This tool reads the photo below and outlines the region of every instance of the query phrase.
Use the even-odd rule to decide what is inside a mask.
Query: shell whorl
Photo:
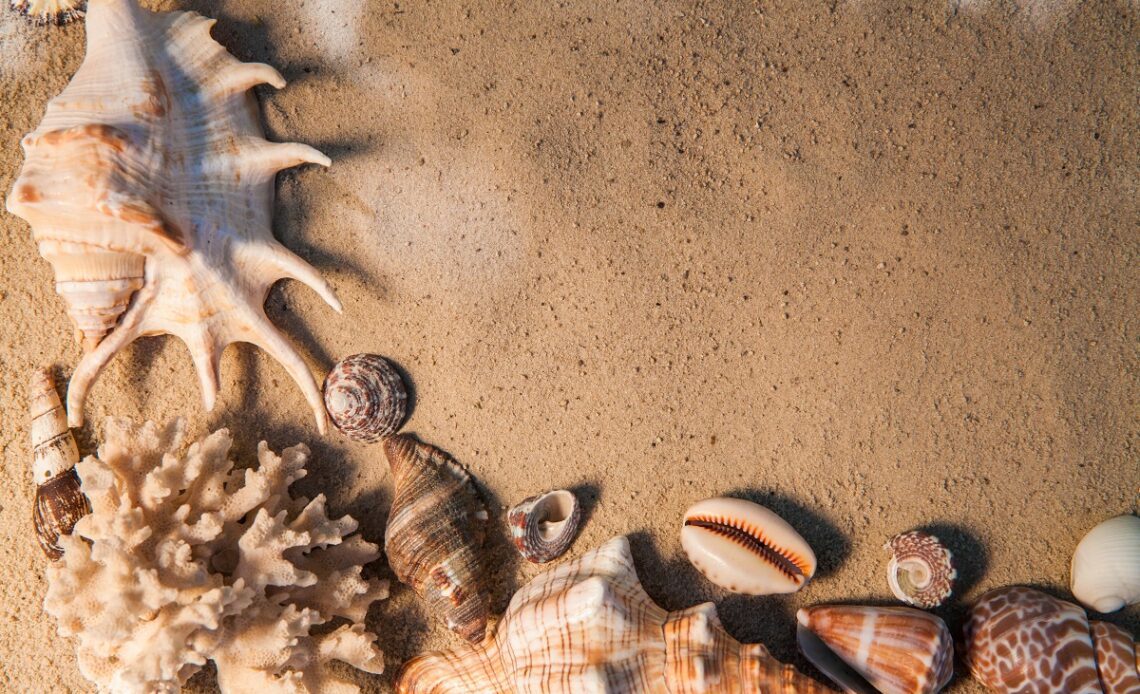
[[[372,443],[397,431],[407,415],[407,391],[399,374],[385,358],[374,354],[356,354],[343,359],[335,365],[326,378],[323,387],[324,402],[330,418],[336,428],[349,437],[359,441]]]
[[[940,605],[951,596],[957,572],[953,565],[952,554],[936,536],[920,531],[910,531],[895,536],[884,545],[893,553],[887,567],[888,583],[893,594],[900,600],[908,604],[926,609],[932,609]]]
[[[46,369],[37,369],[32,375],[29,391],[33,464],[33,478],[37,486],[33,509],[33,522],[39,543],[45,554],[52,560],[60,558],[64,552],[59,543],[59,535],[70,534],[76,522],[90,511],[90,506],[80,487],[80,482],[74,467],[79,460],[78,448],[68,425],[66,415],[57,393],[51,373]]]
[[[575,495],[568,490],[556,490],[527,498],[509,510],[507,518],[513,543],[521,555],[532,563],[545,563],[553,560],[564,554],[574,540],[582,519],[582,509]]]
[[[82,17],[86,4],[85,0],[11,0],[10,4],[13,10],[23,13],[29,20],[38,24],[48,24],[61,25]]]
[[[385,550],[390,565],[399,580],[413,587],[435,613],[440,614],[451,629],[471,643],[483,640],[490,611],[484,593],[485,572],[479,555],[483,542],[488,515],[466,471],[447,454],[408,435],[398,435],[384,438],[384,451],[392,470],[394,494],[385,535]]]

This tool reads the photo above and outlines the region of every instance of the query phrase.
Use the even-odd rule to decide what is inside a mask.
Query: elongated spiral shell
[[[929,609],[936,608],[951,596],[957,572],[952,563],[952,554],[936,536],[920,531],[911,531],[894,536],[884,547],[893,553],[887,568],[887,579],[892,592],[899,600],[914,606]]]
[[[70,429],[50,371],[46,369],[38,369],[33,372],[29,390],[33,463],[33,478],[37,486],[33,509],[33,522],[39,544],[49,559],[56,560],[62,556],[63,550],[59,543],[60,536],[70,534],[76,522],[90,511],[90,506],[80,487],[80,482],[74,466],[79,462],[78,448]]]
[[[390,566],[401,582],[412,586],[433,612],[442,616],[449,628],[470,642],[480,642],[485,634],[489,610],[484,594],[485,572],[479,555],[484,539],[488,515],[466,471],[447,454],[408,435],[397,435],[384,439],[384,450],[390,465],[395,489],[385,536],[385,550]]]
[[[407,415],[407,392],[399,373],[382,356],[371,354],[356,354],[343,359],[335,365],[326,378],[323,388],[325,406],[335,427],[351,439],[372,443],[397,431]]]
[[[508,522],[513,543],[522,556],[532,563],[546,563],[559,557],[568,549],[577,533],[582,517],[581,506],[573,493],[567,490],[556,490],[528,498],[511,508],[508,513]]]
[[[263,306],[271,286],[282,277],[302,280],[339,312],[340,306],[331,288],[316,270],[276,241],[271,234],[275,173],[306,162],[329,166],[331,160],[313,148],[297,143],[271,143],[264,138],[257,103],[249,89],[264,82],[282,88],[285,80],[269,65],[241,63],[209,36],[213,21],[191,12],[153,13],[140,8],[135,0],[89,0],[87,12],[87,54],[66,89],[48,104],[42,123],[22,140],[26,160],[6,202],[8,210],[29,222],[40,253],[53,267],[57,286],[86,353],[71,378],[67,400],[70,424],[81,425],[86,394],[111,357],[142,335],[175,334],[188,346],[201,384],[204,404],[210,410],[216,400],[222,351],[233,342],[253,343],[279,361],[305,394],[322,432],[326,422],[320,391],[306,362],[268,319]]]
[[[11,0],[10,4],[13,10],[23,13],[29,20],[39,24],[53,24],[58,25],[67,23],[83,16],[86,3],[84,0]]]

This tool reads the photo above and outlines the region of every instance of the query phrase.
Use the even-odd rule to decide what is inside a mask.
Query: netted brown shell
[[[398,430],[407,413],[407,393],[401,377],[387,360],[376,354],[357,354],[345,358],[336,364],[325,379],[323,393],[326,409],[335,427],[349,437],[364,442],[376,442]]]

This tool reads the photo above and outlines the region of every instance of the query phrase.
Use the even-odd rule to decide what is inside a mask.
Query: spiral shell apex
[[[371,443],[396,432],[407,415],[407,391],[399,374],[384,357],[372,354],[357,354],[345,358],[336,364],[324,382],[323,395],[326,409],[335,427],[350,438]]]
[[[59,25],[67,23],[83,16],[86,3],[84,0],[11,0],[11,6],[13,10],[23,13],[29,20],[38,24],[52,24]]]
[[[894,536],[884,547],[892,551],[892,556],[887,568],[887,579],[892,592],[899,600],[914,606],[929,609],[937,607],[951,596],[957,573],[952,562],[952,554],[936,536],[920,531],[911,531]]]
[[[74,466],[79,462],[78,448],[67,424],[66,414],[56,391],[53,378],[47,369],[38,369],[33,373],[29,391],[33,464],[33,478],[37,486],[34,502],[33,521],[39,543],[45,554],[52,560],[59,559],[64,554],[59,542],[60,536],[70,534],[78,520],[90,512],[90,506],[80,487],[80,481]]]
[[[509,510],[508,521],[513,543],[523,557],[533,563],[546,563],[559,557],[569,548],[581,524],[582,512],[576,496],[568,490],[557,490],[527,498]]]

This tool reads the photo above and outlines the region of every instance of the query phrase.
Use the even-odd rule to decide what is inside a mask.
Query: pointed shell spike
[[[575,495],[570,490],[556,490],[527,498],[509,510],[507,519],[514,545],[523,557],[533,563],[545,563],[560,557],[569,547],[576,535],[582,519],[582,510]]]
[[[63,550],[59,543],[59,535],[70,534],[76,522],[90,511],[90,506],[80,487],[80,482],[74,466],[79,462],[78,448],[71,432],[50,371],[46,369],[36,369],[32,375],[29,390],[33,463],[33,478],[37,486],[34,502],[33,521],[39,544],[49,559],[56,560],[62,556]]]
[[[1090,530],[1078,544],[1071,562],[1071,590],[1075,598],[1087,608],[1103,613],[1114,612],[1128,605],[1140,603],[1140,517],[1128,514],[1107,519]]]
[[[485,571],[480,557],[488,515],[466,471],[447,454],[408,435],[397,435],[384,438],[384,451],[391,467],[394,490],[388,523],[385,532],[385,549],[391,568],[400,581],[413,587],[434,613],[442,617],[451,629],[469,642],[480,642],[484,637],[490,612],[485,596]]]
[[[407,414],[407,391],[399,374],[387,360],[376,354],[356,354],[340,360],[328,374],[323,385],[324,405],[335,427],[347,436],[356,440],[371,443],[396,432],[402,424]]]
[[[796,592],[811,579],[816,570],[816,558],[810,546],[786,521],[767,508],[746,500],[731,498],[713,498],[696,503],[685,512],[681,535],[682,547],[692,564],[711,581],[733,592],[752,595]]]
[[[921,531],[909,531],[895,536],[884,545],[892,554],[887,569],[888,583],[893,594],[900,600],[913,606],[928,609],[936,608],[951,596],[957,573],[952,561],[952,554],[937,536]]]

